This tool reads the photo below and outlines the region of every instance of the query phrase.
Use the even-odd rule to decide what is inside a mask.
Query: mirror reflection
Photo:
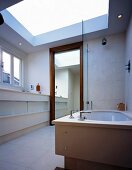
[[[78,49],[75,50],[62,52],[60,53],[55,53],[55,118],[58,118],[71,113],[80,109],[80,50]]]

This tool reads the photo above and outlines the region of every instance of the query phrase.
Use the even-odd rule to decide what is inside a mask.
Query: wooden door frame
[[[50,125],[52,125],[52,120],[56,119],[55,118],[55,75],[54,54],[58,52],[64,52],[70,50],[80,49],[80,110],[83,110],[83,42],[77,42],[79,43],[75,43],[61,46],[58,47],[50,48]]]

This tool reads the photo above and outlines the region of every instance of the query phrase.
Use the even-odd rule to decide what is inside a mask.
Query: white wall
[[[59,97],[55,97],[55,119],[58,118],[62,117],[68,114],[68,99],[66,98]]]
[[[74,110],[80,110],[80,75],[78,74],[74,74]]]
[[[126,51],[127,59],[126,57],[126,62],[124,61],[125,41],[125,34],[118,34],[112,35],[107,37],[108,43],[105,47],[101,45],[101,38],[91,40],[84,42],[84,103],[86,107],[86,100],[94,100],[94,105],[98,108],[103,107],[111,109],[116,108],[116,104],[120,102],[125,102],[124,95],[124,68],[125,62],[127,65],[128,58],[132,57],[130,52],[131,48],[132,26],[132,20],[127,31],[127,35],[126,42],[127,46]],[[49,70],[50,72],[49,65],[49,49],[40,51],[26,56],[26,54],[17,49],[6,42],[0,39],[0,44],[1,44],[12,52],[21,57],[24,61],[25,65],[23,69],[24,73],[24,83],[26,90],[29,90],[29,85],[34,85],[34,93],[36,84],[40,82],[42,94],[50,95],[50,75]],[[131,73],[129,74],[126,73],[126,96],[128,108],[132,110],[132,89],[131,91],[132,82]],[[75,105],[79,101],[75,102],[77,92],[74,91],[74,110],[76,109],[78,104]],[[87,48],[87,43],[89,48],[88,57],[88,77],[87,74],[87,54],[86,52]],[[74,83],[75,81],[75,75],[74,77]],[[88,80],[88,86],[87,83],[87,78]],[[88,92],[86,91],[88,87]],[[78,84],[80,83],[75,83]],[[75,87],[74,90],[75,91]]]
[[[63,69],[59,70],[56,70],[55,79],[57,87],[58,85],[57,90],[57,95],[55,96],[61,96],[63,97],[68,98],[67,103],[68,113],[69,113],[73,110],[80,110],[80,77],[79,75],[74,73],[68,69]]]
[[[86,100],[93,101],[94,109],[116,109],[116,104],[120,102],[125,102],[124,95],[125,69],[124,71],[125,57],[125,34],[121,33],[122,34],[117,34],[106,37],[108,41],[107,46],[102,46],[101,42],[103,37],[97,39],[91,40],[84,42],[84,103],[86,109]],[[50,95],[50,86],[49,63],[49,49],[32,54],[29,55],[26,63],[27,65],[27,77],[26,82],[28,90],[30,84],[33,84],[35,87],[38,82],[41,86],[42,93]],[[77,107],[79,101],[75,101],[74,104],[74,111]],[[87,43],[89,48],[88,57],[88,68],[87,65]],[[64,81],[60,84],[64,84],[66,90],[66,81]],[[74,92],[74,98],[78,99],[75,96],[78,92]],[[88,69],[88,76],[87,73],[87,67]],[[88,80],[88,86],[87,83],[87,78]],[[62,97],[67,97],[66,95]],[[75,80],[75,75],[74,78]],[[78,84],[80,83],[75,83]]]
[[[68,69],[67,69],[63,68],[65,69],[55,70],[55,86],[57,86],[57,89],[55,89],[56,93],[55,102],[55,118],[63,117],[64,116],[68,114],[69,112],[69,73]]]
[[[68,110],[69,114],[73,109],[74,111],[74,75],[73,74],[69,69],[68,74]]]
[[[127,110],[132,111],[132,16],[131,18],[127,32],[126,37],[126,59],[125,64],[128,64],[129,59],[131,62],[131,70],[129,74],[126,70],[126,77],[125,92],[126,98]]]
[[[27,61],[26,71],[27,69],[26,85],[26,89],[30,91],[35,92],[37,83],[39,83],[41,87],[41,93],[44,94],[49,95],[50,93],[50,78],[49,61],[49,49],[48,49],[46,50],[45,50],[35,53],[28,55],[27,59],[26,63]],[[34,90],[30,90],[29,86],[31,85],[34,85]]]
[[[90,40],[84,44],[85,56],[84,55],[85,59],[84,58],[85,64],[85,71],[87,71],[86,59],[87,57],[86,51],[87,45],[88,43],[88,74],[86,78],[86,73],[85,72],[84,83],[86,83],[87,85],[87,78],[88,80],[87,90],[85,87],[84,91],[84,95],[86,92],[88,96],[88,100],[93,102],[93,109],[116,109],[116,105],[120,102],[124,102],[125,80],[125,70],[124,66],[125,60],[125,34],[121,34],[112,35],[105,38],[107,38],[107,45],[104,46],[100,43],[102,42],[102,38],[94,39],[95,40]],[[85,104],[86,106],[86,102],[85,100]],[[86,87],[86,85],[83,86]]]
[[[11,44],[10,44],[6,41],[0,38],[0,46],[1,46],[5,49],[12,54],[16,55],[18,57],[23,59],[24,58],[28,55],[27,54],[16,47]]]
[[[54,90],[57,91],[56,96],[61,97],[59,96],[66,98],[68,98],[68,69],[62,69],[60,70],[56,70],[55,73],[55,86],[57,86],[57,89]]]

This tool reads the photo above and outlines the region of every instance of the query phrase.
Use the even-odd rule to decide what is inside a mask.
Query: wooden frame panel
[[[52,120],[56,119],[55,118],[55,75],[54,58],[54,54],[58,52],[62,52],[70,50],[79,49],[80,49],[80,110],[83,110],[83,42],[77,42],[79,43],[75,43],[61,46],[52,48],[50,48],[50,125],[52,125]]]

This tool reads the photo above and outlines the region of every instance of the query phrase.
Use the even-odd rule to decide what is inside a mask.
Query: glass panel
[[[68,51],[55,54],[55,118],[58,118],[66,115],[69,114],[74,111],[80,110],[80,50],[77,49],[77,50]]]
[[[0,84],[2,81],[2,70],[1,61],[0,64]]]
[[[11,58],[10,54],[9,54],[5,52],[2,53],[3,64],[2,62],[3,72],[3,83],[5,83],[10,84],[11,80]]]
[[[15,57],[14,58],[14,85],[18,85],[19,87],[20,83],[20,59],[19,59]]]

